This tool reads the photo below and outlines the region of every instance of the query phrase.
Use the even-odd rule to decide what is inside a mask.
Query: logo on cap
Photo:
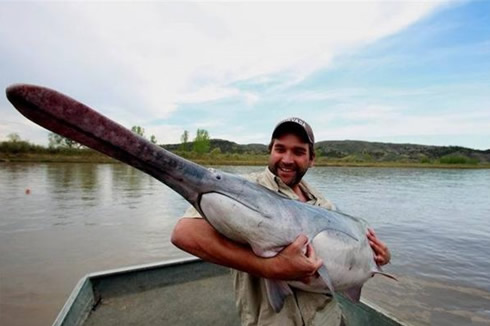
[[[291,117],[286,119],[285,119],[278,123],[275,128],[272,135],[272,138],[275,138],[276,135],[279,130],[284,124],[289,123],[294,123],[301,127],[309,143],[314,144],[314,137],[313,132],[311,128],[308,123],[301,119],[296,117]]]
[[[301,125],[304,128],[306,128],[306,124],[305,121],[302,120],[298,118],[293,118],[295,117],[291,118],[290,118],[284,121],[289,121],[294,122]]]

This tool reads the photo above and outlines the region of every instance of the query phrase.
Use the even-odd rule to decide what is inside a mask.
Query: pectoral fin
[[[362,286],[356,286],[358,287],[353,287],[343,291],[343,294],[347,297],[352,301],[357,303],[358,302],[360,301]]]
[[[374,273],[373,271],[373,276],[376,275],[382,275],[386,277],[390,278],[396,281],[398,281],[398,279],[394,276],[388,273],[387,273],[380,271],[375,271]]]
[[[386,277],[390,278],[396,281],[398,281],[398,280],[394,275],[387,273],[384,272],[380,266],[376,266],[375,271],[374,269],[372,277],[373,276],[377,274],[382,275]]]
[[[292,295],[292,291],[288,284],[284,281],[271,280],[267,279],[265,280],[266,290],[267,294],[269,303],[275,312],[279,312],[282,308],[285,300],[288,295]]]
[[[331,280],[325,265],[324,265],[318,269],[318,273],[324,282],[326,284],[332,295],[334,294],[334,288]]]

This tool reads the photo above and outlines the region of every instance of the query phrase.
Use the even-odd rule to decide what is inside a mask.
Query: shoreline
[[[105,164],[124,164],[105,155],[95,153],[87,155],[79,155],[73,154],[69,155],[37,154],[10,154],[0,153],[0,163],[82,163]],[[322,157],[317,159],[314,166],[321,167],[362,167],[385,168],[428,168],[451,169],[490,169],[490,163],[468,164],[418,163],[420,162],[352,162],[329,159]],[[260,157],[258,156],[246,156],[242,159],[232,158],[228,158],[224,156],[218,157],[213,157],[195,158],[185,157],[190,161],[207,166],[223,166],[227,165],[234,166],[263,166],[267,165],[267,156]]]

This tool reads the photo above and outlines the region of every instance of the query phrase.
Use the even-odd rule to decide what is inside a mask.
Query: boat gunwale
[[[194,257],[187,258],[183,258],[179,259],[167,260],[162,262],[158,262],[129,266],[96,272],[90,273],[86,275],[90,280],[94,280],[127,274],[131,273],[147,271],[151,270],[180,265],[184,265],[190,263],[202,261],[200,258]]]
[[[70,312],[74,309],[75,304],[79,299],[81,295],[83,289],[88,286],[91,290],[92,287],[90,279],[87,274],[79,280],[70,294],[68,298],[65,302],[52,325],[55,326],[60,326],[64,324],[68,317]],[[80,320],[85,316],[80,316],[78,319]]]
[[[119,268],[105,270],[86,274],[78,281],[65,302],[52,325],[53,326],[60,326],[64,324],[69,314],[73,309],[74,305],[80,297],[84,288],[89,287],[93,292],[93,284],[95,280],[98,280],[126,274],[130,274],[163,268],[166,267],[182,265],[200,261],[201,259],[193,257],[169,260],[161,262],[143,264],[127,266]],[[93,294],[92,306],[96,304],[95,294]]]

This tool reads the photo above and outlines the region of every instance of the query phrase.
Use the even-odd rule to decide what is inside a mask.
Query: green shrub
[[[441,157],[440,160],[439,160],[441,164],[468,164],[475,165],[479,163],[479,160],[474,158],[469,158],[465,156],[461,155],[448,155]]]
[[[21,140],[19,141],[8,141],[0,142],[0,152],[5,153],[13,154],[26,153],[36,153],[45,152],[46,150],[44,147],[37,145],[32,144],[26,141]]]

